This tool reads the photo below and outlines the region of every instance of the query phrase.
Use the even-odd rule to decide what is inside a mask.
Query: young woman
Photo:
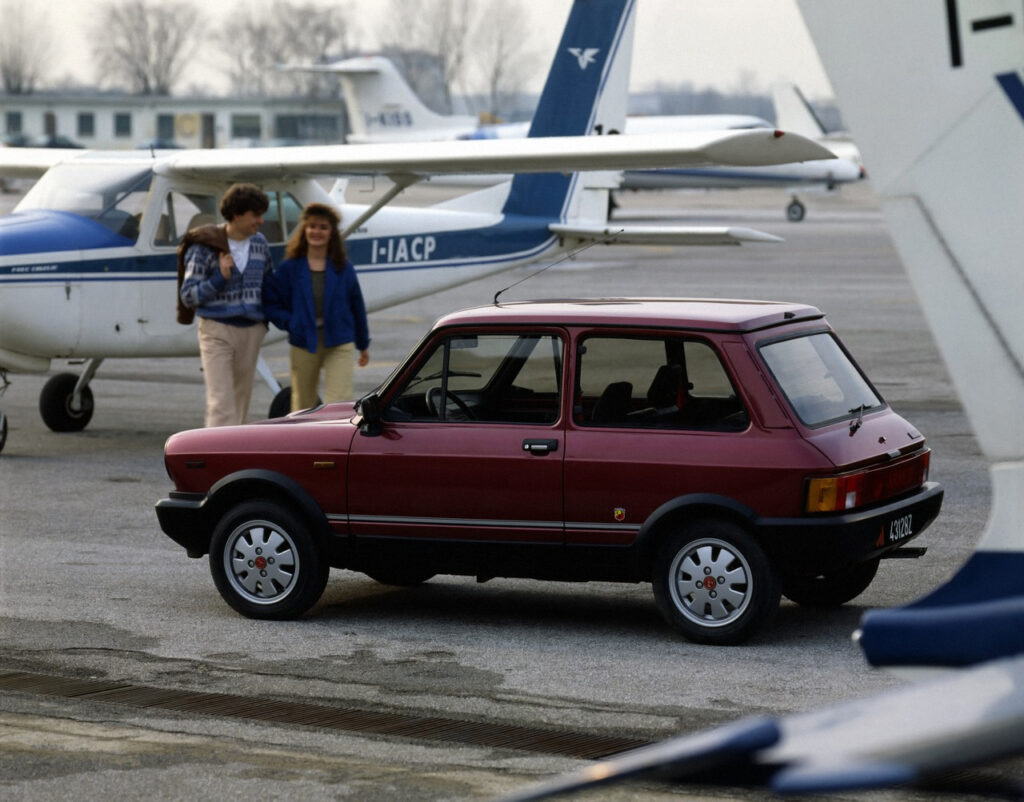
[[[358,363],[362,367],[369,363],[369,332],[365,306],[354,267],[348,260],[339,230],[340,216],[334,208],[325,204],[311,203],[303,210],[299,224],[286,246],[285,259],[268,279],[264,292],[264,307],[268,320],[289,333],[291,374],[291,411],[315,406],[321,371],[325,381],[324,402],[350,399],[353,394],[354,351],[359,350]]]

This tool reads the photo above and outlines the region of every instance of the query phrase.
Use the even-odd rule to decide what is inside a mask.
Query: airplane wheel
[[[8,431],[8,422],[6,414],[0,412],[0,451],[2,451],[6,442]]]
[[[39,407],[41,416],[45,424],[55,432],[79,431],[85,428],[91,419],[94,409],[93,395],[89,386],[82,389],[80,409],[73,409],[71,404],[73,391],[78,380],[76,374],[64,373],[52,377],[44,386],[40,394]]]
[[[786,213],[787,219],[791,222],[798,222],[803,220],[805,216],[805,207],[799,200],[793,199],[786,209]]]
[[[268,414],[268,418],[283,417],[291,413],[291,392],[290,387],[285,386],[276,394],[271,404]],[[317,400],[317,406],[323,403],[318,395]]]
[[[275,396],[270,406],[268,414],[268,418],[274,418],[283,417],[289,414],[291,410],[291,389],[287,386],[283,386]]]

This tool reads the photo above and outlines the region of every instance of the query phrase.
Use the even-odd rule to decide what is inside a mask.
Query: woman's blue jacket
[[[318,346],[318,329],[315,316],[313,295],[309,264],[306,257],[284,260],[275,269],[264,287],[263,303],[267,319],[289,334],[288,340],[291,345],[316,353]],[[323,323],[324,344],[327,348],[354,341],[357,351],[367,350],[370,341],[366,309],[354,266],[347,260],[343,268],[338,269],[329,263],[325,272]]]

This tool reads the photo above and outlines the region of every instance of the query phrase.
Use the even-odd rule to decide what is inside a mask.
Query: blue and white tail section
[[[1024,224],[1024,10],[1019,2],[950,0],[928,4],[894,4],[880,0],[799,0],[802,13],[833,85],[844,116],[867,161],[894,240],[991,471],[993,494],[989,521],[972,557],[951,580],[924,598],[902,609],[874,611],[865,616],[859,640],[869,661],[876,665],[962,666],[1024,652],[1024,315],[1020,314],[1024,290]]]
[[[635,13],[635,0],[578,0],[573,4],[527,136],[542,137],[621,133],[625,128]],[[564,222],[572,211],[582,215],[582,210],[575,206],[583,187],[607,183],[591,173],[583,184],[581,174],[520,174],[514,178],[508,198],[502,210],[505,215],[541,216]],[[603,219],[607,206],[606,199],[600,214]]]
[[[375,309],[390,306],[421,294],[417,284],[426,281],[446,281],[448,286],[500,272],[556,253],[564,237],[551,228],[568,220],[604,223],[607,217],[607,187],[616,184],[606,171],[585,173],[525,173],[514,176],[511,182],[465,195],[427,209],[384,209],[347,240],[350,257],[356,265],[365,294],[378,300]],[[529,137],[558,137],[620,132],[625,124],[636,0],[574,0],[531,126]],[[344,206],[343,219],[356,219],[365,207]],[[397,236],[396,231],[414,231],[422,219],[422,234]],[[445,211],[456,212],[450,225],[438,215]]]

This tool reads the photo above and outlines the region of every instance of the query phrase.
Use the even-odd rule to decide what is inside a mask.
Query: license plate
[[[886,541],[889,543],[895,543],[910,537],[914,534],[912,514],[908,514],[889,521],[886,531]]]

